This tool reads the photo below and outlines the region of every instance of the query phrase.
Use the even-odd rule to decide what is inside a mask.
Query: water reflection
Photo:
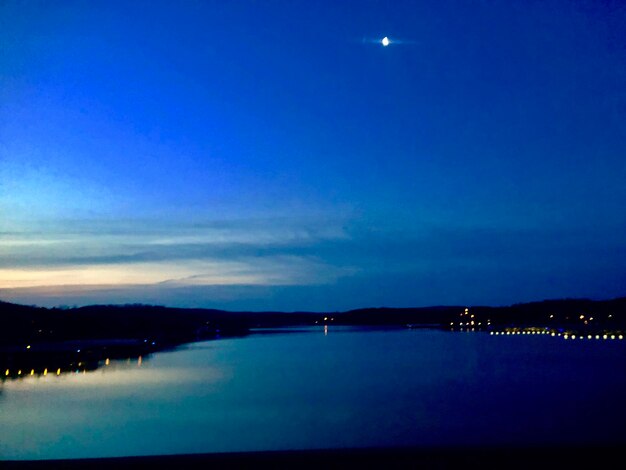
[[[65,374],[85,373],[108,367],[116,360],[126,360],[128,364],[134,364],[138,367],[155,352],[172,348],[168,347],[157,348],[154,344],[141,341],[110,341],[85,343],[67,342],[56,344],[35,344],[20,348],[5,349],[0,352],[0,378],[2,382],[9,380],[19,380],[28,377],[37,377],[58,376]]]
[[[316,448],[384,446],[501,445],[520,443],[553,445],[592,438],[597,442],[608,438],[624,442],[624,405],[623,343],[617,339],[608,348],[601,342],[556,342],[549,333],[513,338],[502,328],[498,335],[459,333],[438,329],[349,328],[332,324],[326,337],[322,325],[290,334],[261,334],[215,342],[195,343],[171,353],[148,355],[101,357],[98,371],[76,374],[67,364],[56,378],[57,367],[46,363],[48,378],[36,378],[43,369],[22,366],[22,379],[4,381],[0,410],[0,454],[4,458],[68,458]]]
[[[43,377],[92,372],[98,369],[109,367],[113,361],[125,361],[128,367],[141,368],[144,361],[149,359],[153,353],[175,347],[163,345],[159,346],[150,341],[134,340],[75,342],[29,344],[11,349],[6,348],[0,351],[0,383],[13,380],[19,380],[29,377]],[[583,331],[579,329],[566,329],[561,327],[543,326],[515,326],[495,328],[490,319],[480,319],[466,309],[461,315],[462,322],[452,322],[449,327],[449,332],[482,332],[494,336],[539,335],[571,341],[574,340],[623,341],[626,334],[621,330]],[[311,333],[320,330],[319,326],[315,327],[261,329],[253,332],[259,334]],[[333,326],[333,332],[351,332],[362,329],[388,329],[383,327],[365,327]],[[322,331],[324,336],[328,336],[329,325],[324,323]],[[409,328],[417,328],[417,325],[405,325]],[[589,321],[593,321],[593,317],[584,317]]]

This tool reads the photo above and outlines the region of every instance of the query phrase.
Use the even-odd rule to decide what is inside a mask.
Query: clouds
[[[29,231],[0,233],[0,297],[6,299],[31,299],[49,304],[131,302],[260,310],[338,309],[380,305],[403,306],[449,303],[511,303],[517,301],[567,296],[619,295],[625,277],[626,254],[617,230],[603,235],[603,244],[593,243],[599,232],[593,228],[566,230],[554,227],[526,228],[471,226],[446,227],[424,221],[409,228],[387,223],[365,225],[360,219],[328,217],[269,218],[210,220],[186,222],[79,220],[33,228]]]
[[[66,225],[55,223],[44,231],[6,232],[0,236],[0,280],[4,288],[29,288],[45,286],[121,286],[158,284],[167,286],[243,284],[252,285],[281,285],[331,282],[341,274],[342,268],[325,265],[324,260],[307,251],[306,247],[331,239],[337,240],[345,236],[340,226],[313,221],[298,224],[293,220],[270,219],[265,220],[220,221],[213,223],[179,224],[140,221],[121,223],[98,221],[70,221]]]

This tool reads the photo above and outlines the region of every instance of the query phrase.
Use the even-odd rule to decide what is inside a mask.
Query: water
[[[568,341],[543,335],[493,336],[487,334],[405,329],[371,330],[334,326],[325,333],[322,328],[196,343],[139,360],[113,361],[94,371],[6,380],[0,388],[0,459],[47,459],[239,451],[361,447],[626,443],[626,341]]]

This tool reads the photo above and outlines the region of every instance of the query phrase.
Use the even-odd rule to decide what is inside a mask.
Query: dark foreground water
[[[570,340],[544,335],[495,336],[487,334],[408,329],[378,330],[332,327],[325,333],[322,328],[196,343],[175,351],[158,353],[142,360],[113,361],[94,371],[4,380],[0,390],[0,459],[49,459],[267,450],[412,446],[626,444],[626,341]]]

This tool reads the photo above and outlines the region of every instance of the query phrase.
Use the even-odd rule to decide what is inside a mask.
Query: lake
[[[268,450],[418,446],[625,444],[626,436],[626,340],[568,340],[547,335],[493,335],[483,332],[451,332],[434,329],[375,329],[334,326],[259,332],[243,337],[200,342],[145,357],[104,363],[93,371],[28,376],[3,381],[0,390],[0,459],[49,459]]]

